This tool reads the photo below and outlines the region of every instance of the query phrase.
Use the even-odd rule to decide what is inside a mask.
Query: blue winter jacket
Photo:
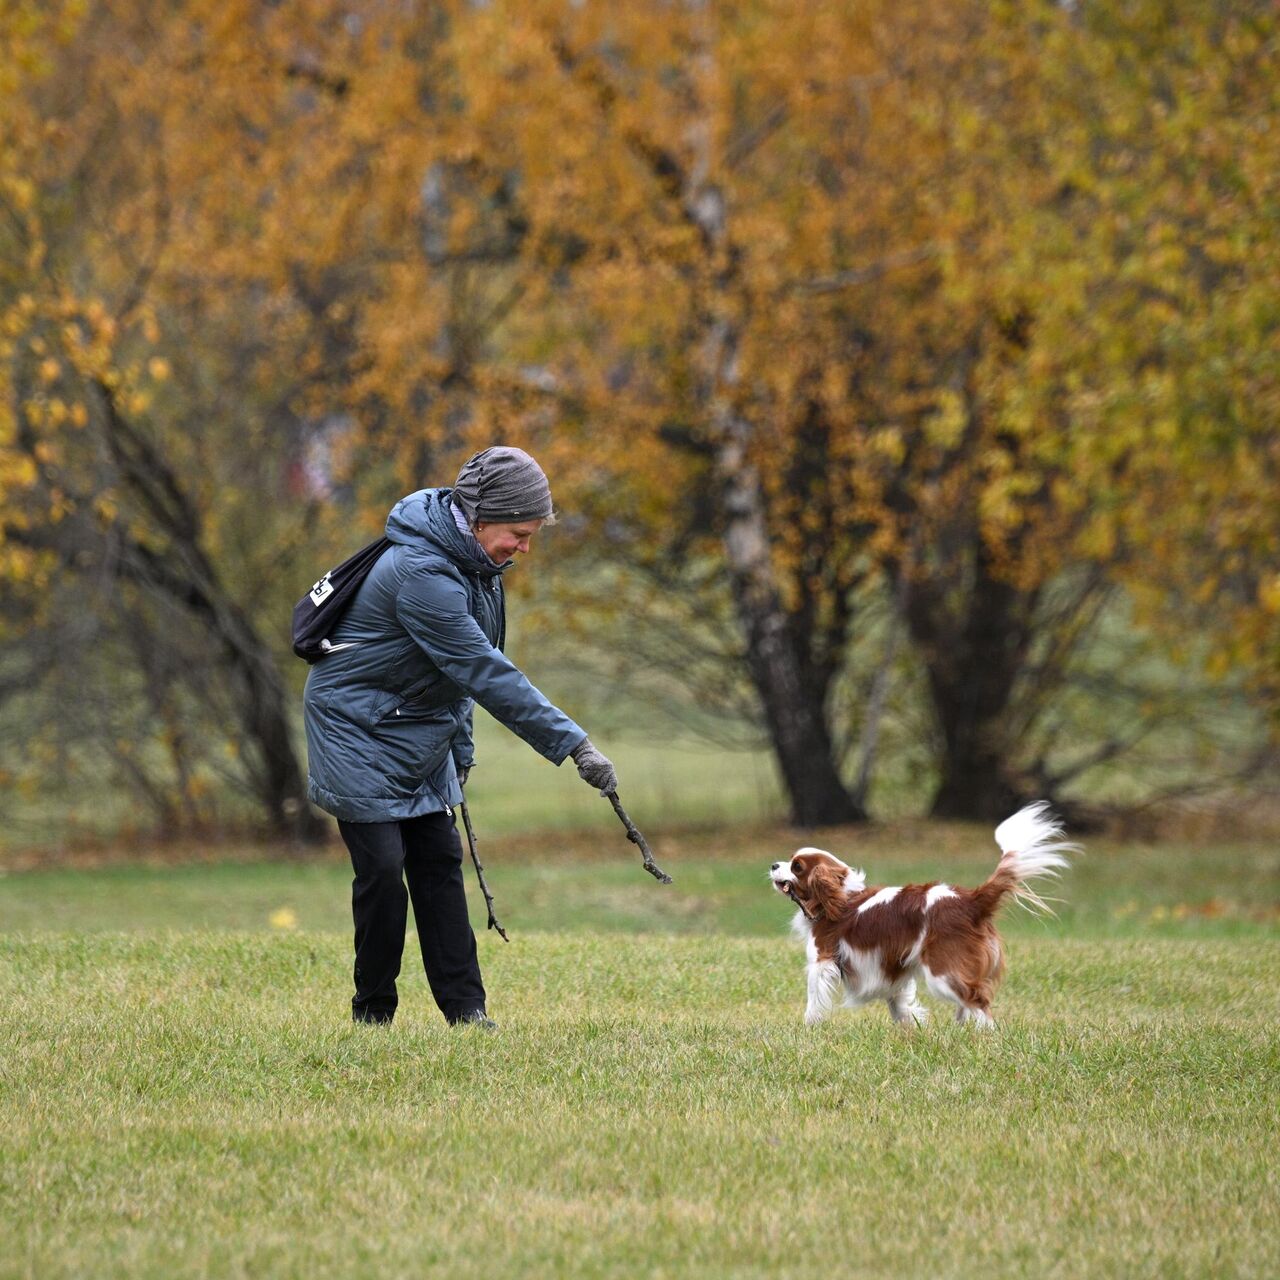
[[[390,513],[385,532],[394,545],[378,560],[329,640],[336,650],[311,667],[303,702],[309,761],[309,799],[338,818],[354,822],[391,821],[446,810],[462,800],[455,770],[473,764],[471,725],[473,700],[557,766],[584,739],[585,731],[546,699],[500,651],[505,637],[505,608],[501,574],[510,564],[497,567],[453,521],[449,489],[426,489],[403,498]]]

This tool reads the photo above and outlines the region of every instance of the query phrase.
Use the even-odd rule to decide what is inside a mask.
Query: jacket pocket
[[[376,723],[381,725],[401,721],[451,720],[454,716],[453,705],[467,696],[460,688],[445,677],[441,676],[408,692],[392,696],[376,716]]]
[[[406,715],[397,715],[394,709],[378,723],[374,736],[376,747],[375,768],[394,788],[416,792],[447,756],[457,723],[447,710],[438,709],[428,718],[413,719]]]
[[[436,721],[447,724],[452,718],[448,703],[442,704],[413,700],[407,700],[390,705],[378,718],[378,725],[383,726],[394,726],[398,724],[429,724]]]

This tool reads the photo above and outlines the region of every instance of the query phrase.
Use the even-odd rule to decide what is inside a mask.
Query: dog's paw
[[[909,1029],[925,1023],[929,1016],[929,1010],[918,1002],[913,991],[909,996],[904,996],[898,999],[891,999],[888,1003],[889,1012],[895,1023]]]

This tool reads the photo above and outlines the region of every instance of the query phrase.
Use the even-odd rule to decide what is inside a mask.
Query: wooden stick
[[[466,802],[464,798],[460,805],[471,856],[480,886],[485,899],[488,912],[488,928],[496,930],[503,940],[509,942],[508,935],[498,921],[494,912],[494,900],[486,881],[483,868],[478,856],[476,840],[472,826]]]
[[[785,890],[785,894],[798,908],[804,917],[811,922],[816,920],[816,916],[812,915],[807,909],[798,897],[792,884],[787,884]]]
[[[627,838],[638,846],[643,856],[645,869],[663,884],[673,884],[672,878],[657,865],[644,838],[629,817],[619,801],[616,791],[606,793],[615,811],[627,829]]]

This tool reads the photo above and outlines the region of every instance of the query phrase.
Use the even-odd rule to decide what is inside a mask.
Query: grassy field
[[[772,759],[766,751],[717,749],[695,739],[655,740],[606,734],[601,743],[618,768],[625,805],[649,824],[760,822],[786,812]],[[556,768],[483,713],[475,719],[475,744],[479,763],[467,788],[473,809],[483,813],[485,833],[504,834],[551,827],[561,831],[597,830],[617,827],[613,809],[580,781],[571,762]],[[35,848],[73,850],[95,842],[115,846],[156,821],[153,814],[138,809],[138,801],[108,777],[106,760],[81,759],[79,772],[65,778],[52,766],[38,791],[27,795],[0,788],[0,805],[7,806],[6,822],[0,825],[0,862]],[[249,823],[262,817],[242,796],[238,802],[224,789],[218,793],[223,815]],[[0,736],[0,780],[4,775],[5,745]]]
[[[306,864],[243,858],[182,866],[123,864],[8,873],[0,889],[0,1276],[484,1276],[1273,1276],[1280,1273],[1280,1042],[1280,853],[1270,844],[1135,846],[1095,840],[1068,880],[1058,921],[1005,917],[1012,964],[990,1036],[954,1026],[944,1015],[908,1035],[878,1007],[802,1027],[802,956],[785,934],[787,907],[764,884],[766,862],[798,843],[794,832],[748,827],[666,834],[653,843],[677,884],[656,886],[618,832],[485,840],[484,856],[513,944],[480,937],[497,1034],[445,1028],[431,1004],[410,936],[396,1026],[357,1029],[345,1021],[350,965],[345,868],[337,852]],[[923,877],[970,881],[990,870],[995,852],[988,831],[907,824],[817,837],[888,883]]]

